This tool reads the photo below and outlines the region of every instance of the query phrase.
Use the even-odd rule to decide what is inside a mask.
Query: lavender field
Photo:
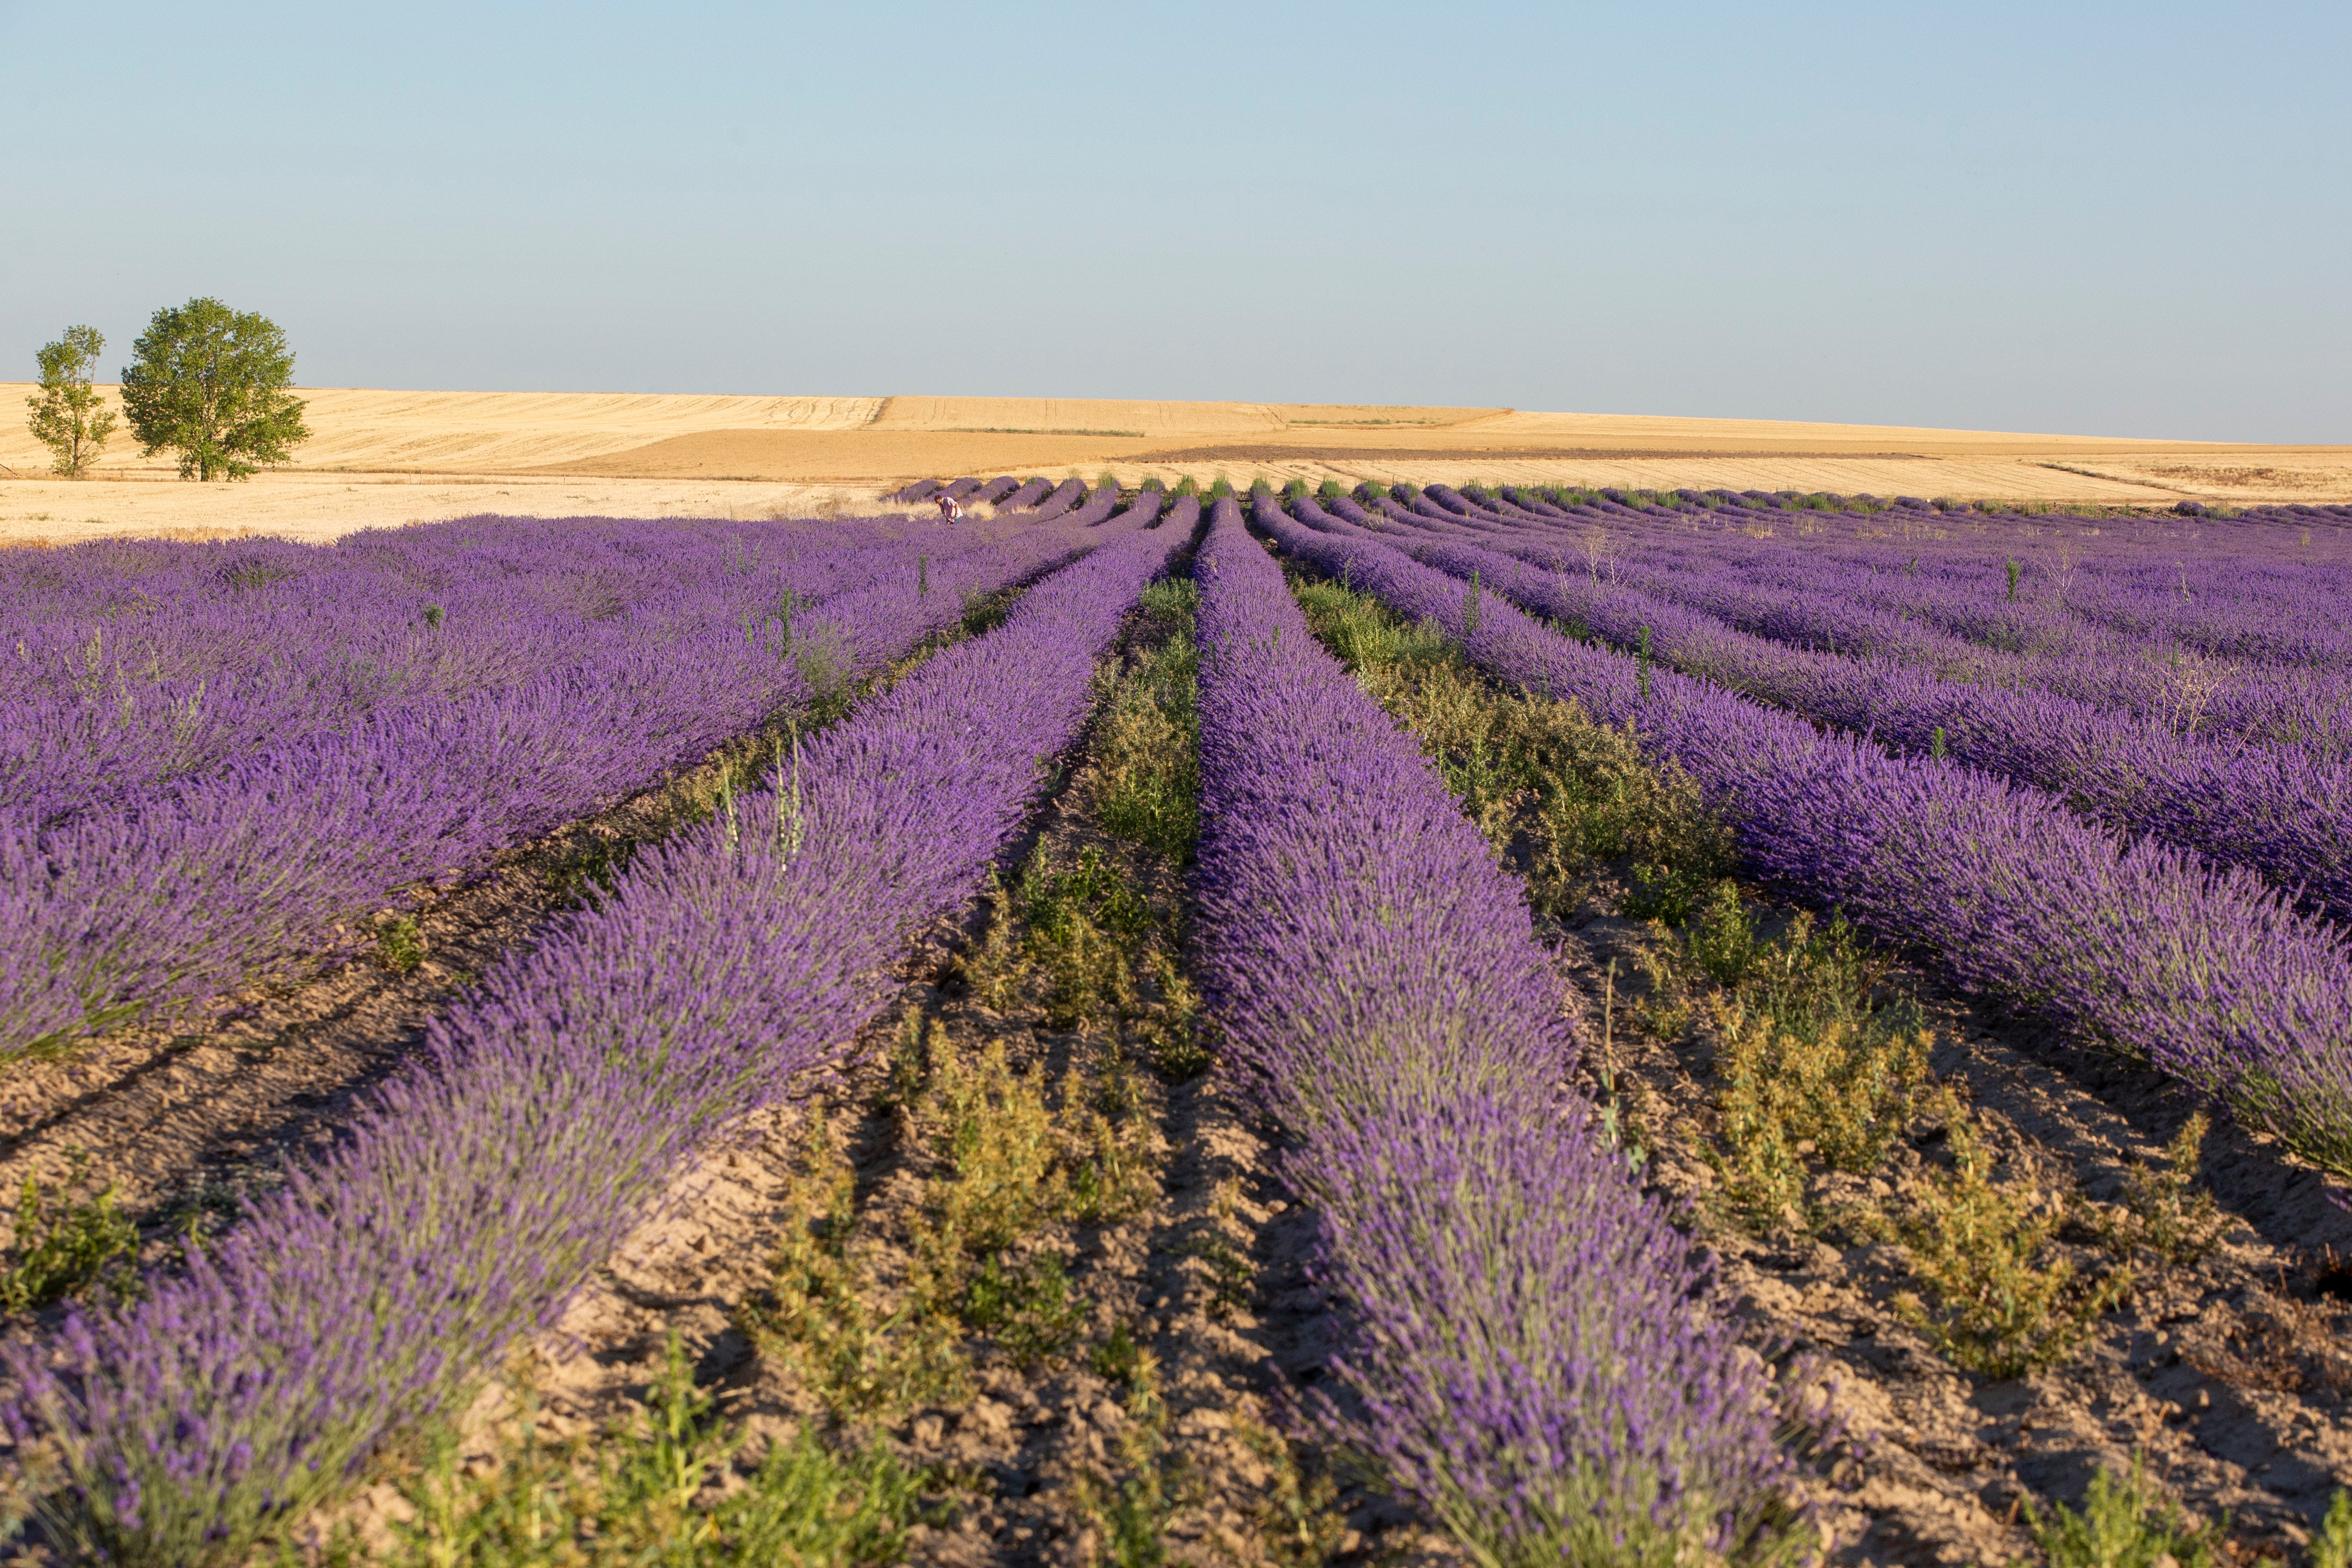
[[[0,1178],[20,1194],[0,1285],[1,1552],[44,1563],[2352,1563],[2352,507],[2085,517],[1863,498],[1360,485],[1141,488],[1008,476],[912,484],[864,517],[773,522],[478,518],[299,543],[119,542],[0,554]]]

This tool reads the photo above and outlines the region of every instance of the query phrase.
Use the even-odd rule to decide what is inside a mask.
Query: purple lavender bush
[[[1797,1549],[1806,1532],[1780,1530],[1792,1465],[1776,1444],[1771,1379],[1708,1294],[1706,1276],[1589,1109],[1565,1087],[1576,1040],[1521,893],[1413,742],[1315,641],[1282,579],[1228,499],[1218,500],[1199,563],[1202,820],[1198,875],[1202,959],[1230,1071],[1244,1094],[1293,1139],[1283,1170],[1322,1220],[1322,1288],[1346,1312],[1349,1337],[1333,1369],[1347,1398],[1321,1405],[1339,1437],[1488,1563],[1681,1563],[1717,1554],[1767,1558]]]

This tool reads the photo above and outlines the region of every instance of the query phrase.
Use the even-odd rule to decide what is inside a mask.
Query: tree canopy
[[[92,326],[68,326],[60,339],[37,350],[39,392],[27,399],[30,431],[51,449],[55,472],[79,478],[102,449],[117,421],[93,384],[92,373],[106,339]]]
[[[289,394],[294,361],[282,330],[259,313],[234,311],[217,299],[201,298],[156,310],[146,331],[134,343],[134,362],[123,374],[122,398],[128,420],[146,456],[168,448],[177,452],[181,477],[245,479],[261,466],[287,462],[294,446],[309,437],[302,401]]]

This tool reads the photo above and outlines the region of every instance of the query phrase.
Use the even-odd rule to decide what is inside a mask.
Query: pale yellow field
[[[585,514],[770,516],[867,500],[911,478],[959,474],[1249,477],[1787,489],[2158,506],[2188,498],[2237,501],[2352,500],[2352,447],[2263,447],[1888,426],[1441,407],[934,396],[856,397],[306,390],[312,437],[291,466],[236,485],[179,482],[165,457],[145,459],[121,430],[90,479],[58,481],[20,417],[29,385],[0,384],[0,541],[68,541],[103,533],[248,531],[323,540],[362,527],[492,511],[548,516]]]

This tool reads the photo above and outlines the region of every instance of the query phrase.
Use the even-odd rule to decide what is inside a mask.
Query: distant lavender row
[[[1886,537],[1751,538],[1739,519],[1693,509],[1665,513],[1604,503],[1564,509],[1566,521],[1605,526],[1643,545],[1738,552],[1749,562],[1772,560],[1810,569],[1827,563],[1855,572],[1871,602],[1996,647],[2022,651],[2087,650],[2084,644],[2191,648],[2218,657],[2330,668],[2352,667],[2352,634],[2336,607],[2352,584],[2352,567],[2299,548],[2284,559],[2248,552],[2249,528],[2172,549],[2152,550],[2110,524],[2093,536],[2078,527],[2062,537],[1985,545],[1928,545]],[[1460,495],[1433,485],[1427,493],[1451,510]],[[2088,549],[2112,532],[2121,534],[2108,553]],[[2021,572],[2014,596],[2008,579],[2012,564]]]
[[[353,939],[334,933],[413,881],[475,869],[487,857],[647,786],[730,737],[752,731],[808,695],[810,670],[842,680],[866,675],[962,615],[965,595],[993,592],[1151,520],[1148,505],[1104,531],[1076,521],[1034,529],[834,600],[793,626],[770,624],[749,640],[731,627],[660,647],[616,648],[609,659],[502,690],[453,713],[371,715],[351,728],[249,757],[130,816],[89,816],[43,830],[23,814],[0,815],[0,923],[13,937],[0,955],[0,1059],[61,1044],[136,1016],[210,996],[252,973]]]
[[[1492,1563],[1693,1560],[1743,1542],[1785,1476],[1766,1374],[1712,1305],[1685,1241],[1642,1193],[1589,1110],[1562,1089],[1574,1045],[1520,892],[1414,744],[1317,643],[1231,498],[1218,500],[1199,565],[1202,821],[1199,879],[1202,957],[1230,1070],[1297,1141],[1284,1171],[1317,1209],[1325,1246],[1319,1278],[1349,1325],[1335,1373],[1361,1406],[1348,1440]]]
[[[976,479],[963,479],[949,481],[924,479],[909,483],[883,499],[903,502],[920,502],[945,494],[958,500],[1010,508],[1032,506],[1053,487],[1040,479],[1024,482],[1008,475],[983,483]]]
[[[2017,652],[2164,654],[2185,647],[2206,655],[2263,664],[2336,668],[2352,665],[2352,637],[2337,608],[2348,587],[2309,564],[2294,571],[2188,552],[2101,573],[2066,556],[2027,558],[2014,552],[1972,552],[1965,560],[1948,558],[1940,571],[1898,543],[1878,542],[1831,548],[1809,541],[1758,540],[1735,531],[1691,533],[1643,519],[1626,527],[1622,542],[1662,553],[1661,565],[1672,565],[1675,556],[1697,555],[1772,572],[1783,580],[1835,581],[1865,603],[1996,649]],[[2013,591],[2008,578],[2012,564],[2019,573]]]
[[[1578,700],[1599,720],[1629,725],[1651,756],[1680,764],[1727,818],[1755,870],[1839,909],[1882,939],[1923,946],[1963,984],[2011,999],[2228,1100],[2242,1115],[2327,1168],[2352,1174],[2352,955],[2330,927],[2294,912],[2281,895],[2244,870],[2213,871],[2184,851],[2080,823],[2055,799],[1958,763],[1896,756],[1673,671],[1653,669],[1558,635],[1507,603],[1415,562],[1381,542],[1317,532],[1285,517],[1269,501],[1257,515],[1286,550],[1458,637],[1479,664],[1531,690]]]
[[[1887,660],[1842,658],[1748,636],[1696,609],[1606,583],[1583,572],[1541,571],[1511,555],[1440,536],[1397,540],[1411,555],[1459,579],[1473,579],[1527,609],[1630,650],[1646,644],[1653,656],[1685,673],[1867,736],[1878,745],[1916,755],[1943,754],[2050,792],[2088,816],[2128,832],[2150,834],[2215,862],[2247,867],[2352,929],[2352,765],[2315,760],[2297,749],[2248,745],[2219,746],[2179,736],[2131,716],[2049,695],[1947,682],[1924,670]],[[1325,515],[1308,500],[1297,509],[1310,527]]]
[[[838,1049],[885,1000],[891,964],[910,928],[969,898],[1088,708],[1095,659],[1181,536],[1165,529],[1122,537],[1033,590],[1000,631],[946,651],[808,749],[797,794],[757,793],[724,818],[640,858],[598,910],[571,917],[531,953],[510,957],[430,1029],[428,1061],[381,1089],[333,1152],[295,1176],[178,1275],[153,1276],[142,1300],[75,1312],[54,1338],[5,1348],[16,1394],[6,1414],[17,1441],[53,1444],[68,1480],[48,1504],[68,1544],[100,1561],[173,1568],[243,1563],[257,1535],[352,1483],[368,1457],[404,1426],[461,1408],[467,1391],[516,1338],[544,1325],[659,1195],[686,1156],[731,1117],[776,1097],[793,1076]]]
[[[2033,606],[1988,602],[1941,615],[1942,624],[1965,628],[1967,637],[1940,627],[1935,616],[1906,617],[1916,603],[1883,585],[1894,579],[1824,556],[1769,549],[1749,541],[1649,542],[1628,562],[1625,539],[1513,527],[1509,510],[1474,510],[1454,524],[1489,529],[1498,548],[1549,569],[1602,578],[1696,604],[1759,636],[1843,654],[1878,653],[1927,666],[1948,678],[1991,687],[2038,688],[2053,696],[2126,711],[2185,735],[2228,736],[2297,747],[2326,762],[2352,761],[2352,670],[2225,662],[2092,628],[2057,626]],[[1432,508],[1408,509],[1382,502],[1385,520],[1423,531],[1442,531]]]
[[[281,543],[221,555],[219,546],[183,545],[184,557],[131,583],[135,596],[111,600],[106,560],[56,552],[59,592],[38,604],[46,617],[18,632],[0,685],[0,807],[25,806],[43,826],[76,811],[132,807],[159,785],[224,765],[243,754],[350,729],[360,719],[409,710],[418,724],[461,724],[467,705],[651,650],[740,635],[745,642],[818,604],[1005,537],[1006,524],[980,529],[905,528],[898,540],[862,542],[863,525],[835,544],[765,526],[584,522],[554,531],[531,528],[487,549],[481,525],[436,535],[447,557],[417,556],[419,542],[404,538],[398,558],[349,541],[329,546]],[[85,607],[71,616],[53,613],[58,602],[79,597]]]

